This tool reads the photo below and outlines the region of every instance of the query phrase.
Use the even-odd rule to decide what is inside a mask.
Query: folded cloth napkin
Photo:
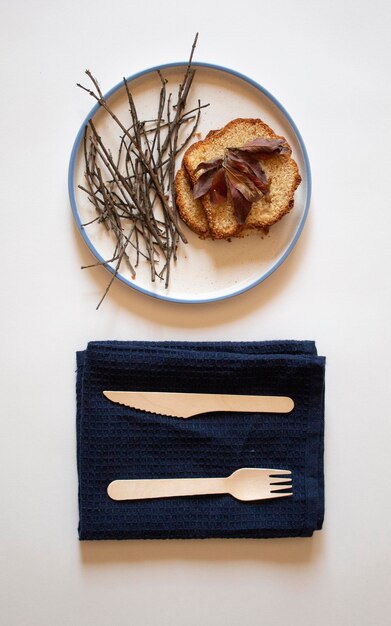
[[[141,539],[231,537],[263,538],[311,535],[322,526],[324,511],[323,454],[325,358],[318,355],[313,341],[233,342],[90,342],[86,350],[77,353],[77,455],[79,486],[79,539]],[[223,477],[242,467],[280,468],[292,470],[293,497],[243,503],[228,495],[213,495],[116,502],[110,499],[106,490],[111,480],[141,478]],[[210,413],[184,420],[140,411],[111,402],[102,395],[103,390],[137,390],[291,396],[296,404],[294,410],[287,414],[253,413]]]

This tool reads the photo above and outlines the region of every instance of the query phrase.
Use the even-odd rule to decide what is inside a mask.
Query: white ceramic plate
[[[197,105],[198,98],[203,104],[210,103],[209,107],[203,110],[199,130],[204,137],[210,130],[220,128],[236,117],[261,118],[278,134],[285,136],[293,151],[293,157],[299,166],[302,182],[296,192],[294,209],[270,229],[270,233],[262,238],[257,233],[241,239],[234,239],[230,242],[201,240],[184,225],[184,230],[189,243],[179,246],[177,263],[172,266],[169,287],[165,289],[163,281],[151,282],[149,267],[146,262],[140,264],[134,281],[124,263],[117,278],[131,287],[146,294],[160,299],[184,303],[198,303],[214,301],[238,295],[263,281],[285,260],[300,236],[309,208],[311,186],[310,169],[306,149],[298,129],[285,109],[268,91],[252,80],[232,70],[209,64],[193,63],[197,70],[188,104],[188,110]],[[94,209],[88,201],[85,193],[78,189],[78,184],[84,184],[84,168],[82,150],[82,141],[85,125],[92,116],[99,131],[102,135],[115,131],[117,137],[121,131],[113,126],[106,113],[95,106],[86,118],[76,138],[72,152],[69,170],[69,191],[72,208],[79,230],[90,249],[100,262],[111,258],[114,247],[112,239],[101,225],[82,226],[95,217]],[[129,78],[140,119],[155,118],[160,86],[156,70],[161,69],[175,95],[184,70],[185,63],[175,63],[148,69]],[[127,98],[122,82],[108,92],[106,97],[120,119],[128,119]],[[114,271],[110,264],[106,264],[107,270]]]

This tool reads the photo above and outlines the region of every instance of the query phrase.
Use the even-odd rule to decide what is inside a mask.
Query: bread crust
[[[205,211],[203,206],[200,200],[194,199],[190,179],[184,167],[181,167],[178,171],[175,178],[175,184],[176,202],[181,219],[186,223],[188,227],[198,235],[201,239],[209,238],[211,235]]]

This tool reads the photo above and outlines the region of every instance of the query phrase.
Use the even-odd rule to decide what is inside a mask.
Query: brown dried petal
[[[284,137],[280,138],[257,138],[241,147],[238,150],[256,155],[259,158],[270,158],[270,157],[288,153],[290,150]]]
[[[227,177],[227,183],[232,199],[235,216],[239,224],[242,225],[244,224],[249,213],[251,208],[251,202],[247,200],[235,186],[231,184],[230,180]]]
[[[206,194],[210,190],[217,168],[218,167],[214,167],[214,168],[207,171],[200,176],[195,183],[193,189],[193,195],[196,200]]]
[[[220,158],[205,162],[198,163],[200,164],[195,168],[194,172],[196,173],[200,171],[201,170],[210,171],[208,170],[214,169],[221,166],[223,161],[224,160]]]
[[[211,201],[215,204],[220,204],[226,200],[227,196],[227,187],[225,175],[223,168],[219,168],[216,172],[214,176],[210,190]]]
[[[227,182],[229,181],[231,185],[235,187],[249,202],[254,202],[259,199],[260,195],[259,191],[249,177],[243,174],[231,167],[227,164],[225,164],[224,167],[226,174]]]
[[[227,151],[226,160],[228,164],[236,170],[243,172],[263,194],[267,195],[269,192],[268,180],[266,174],[263,170],[258,160],[250,154],[244,153],[239,150],[231,149]]]

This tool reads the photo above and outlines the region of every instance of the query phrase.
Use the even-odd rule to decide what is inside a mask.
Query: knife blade
[[[157,414],[180,418],[186,418],[209,412],[246,412],[289,413],[294,409],[294,402],[290,397],[282,396],[265,396],[222,394],[185,393],[167,392],[121,391],[103,391],[103,395],[114,403],[118,403],[132,408]]]

